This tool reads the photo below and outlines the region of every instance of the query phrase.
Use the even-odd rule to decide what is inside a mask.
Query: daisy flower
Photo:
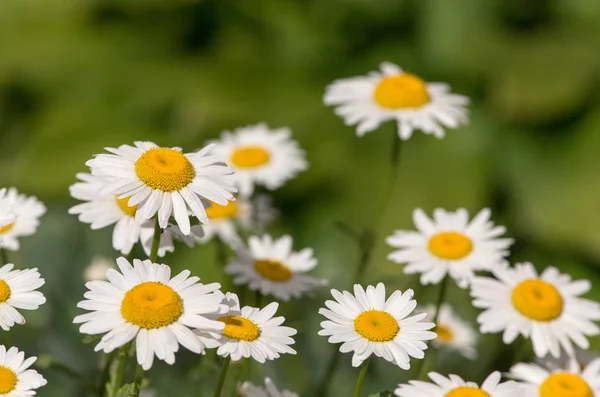
[[[95,256],[89,266],[86,267],[83,277],[85,281],[102,280],[106,280],[106,273],[108,269],[112,269],[116,268],[114,260],[105,257]]]
[[[175,252],[174,240],[181,241],[191,248],[198,243],[199,243],[204,235],[204,226],[196,225],[191,226],[189,235],[185,235],[177,225],[170,225],[165,229],[161,231],[158,253],[158,257],[164,257],[167,252]],[[142,244],[145,253],[149,256],[151,251],[154,234],[154,222],[148,220],[142,227],[140,237]]]
[[[244,198],[239,198],[235,201],[230,201],[225,205],[220,205],[217,203],[212,203],[206,210],[210,222],[204,226],[204,237],[202,240],[206,242],[216,236],[225,243],[232,246],[239,246],[241,242],[238,231],[238,226],[246,229],[250,229],[252,225],[252,207],[249,201]]]
[[[510,375],[517,380],[521,382],[522,397],[589,397],[600,396],[600,359],[596,359],[582,370],[579,367],[576,361],[572,360],[569,365],[562,369],[558,369],[553,371],[549,371],[539,365],[522,363],[517,364],[511,368]]]
[[[318,287],[327,285],[327,281],[306,275],[305,273],[313,269],[317,264],[317,259],[313,257],[312,249],[306,248],[298,252],[292,250],[293,241],[291,237],[286,235],[277,240],[273,240],[271,236],[265,235],[261,237],[253,236],[249,238],[249,249],[241,248],[237,250],[237,257],[233,258],[225,268],[225,272],[234,276],[234,285],[247,285],[252,290],[258,291],[263,295],[270,295],[287,302],[293,297],[298,298]]]
[[[25,324],[25,318],[21,315],[17,309],[30,310],[36,310],[41,305],[45,303],[46,299],[42,293],[36,290],[44,284],[45,282],[36,268],[32,269],[13,270],[14,264],[6,264],[0,268],[0,326],[4,331],[8,331],[15,324]]]
[[[169,218],[173,215],[184,236],[191,233],[189,211],[203,223],[208,221],[201,197],[223,205],[234,199],[232,193],[236,189],[226,183],[224,177],[233,171],[222,163],[223,159],[211,153],[216,145],[209,145],[198,152],[183,154],[180,148],[167,148],[159,147],[151,142],[135,142],[135,146],[123,145],[118,148],[105,148],[113,154],[100,154],[86,163],[91,169],[92,175],[111,178],[110,182],[99,191],[100,195],[112,196],[116,195],[120,198],[129,198],[127,203],[129,207],[138,206],[134,216],[140,224],[158,214],[159,225],[164,229],[168,226]]]
[[[574,354],[572,342],[584,350],[590,346],[586,336],[598,335],[600,330],[593,321],[600,320],[600,304],[578,297],[592,289],[589,280],[572,281],[570,275],[562,274],[554,267],[547,267],[539,277],[531,262],[516,264],[515,268],[499,267],[493,271],[497,279],[485,277],[475,277],[472,282],[471,291],[474,307],[485,309],[477,318],[482,333],[492,333],[503,332],[503,341],[507,344],[511,343],[520,335],[531,339],[536,356],[543,357],[548,353],[559,358],[561,346],[569,356]]]
[[[513,243],[512,239],[498,237],[505,233],[506,229],[502,226],[495,226],[490,220],[491,211],[483,208],[470,222],[467,210],[461,208],[454,212],[450,212],[437,208],[433,214],[433,219],[429,219],[421,209],[416,209],[413,213],[413,221],[418,231],[411,231],[399,230],[385,240],[391,246],[399,249],[389,254],[387,258],[397,263],[408,263],[404,270],[405,274],[421,273],[420,281],[423,285],[439,283],[446,275],[450,275],[461,287],[465,288],[476,270],[488,270],[497,264],[502,263],[507,255],[509,246]]]
[[[252,126],[241,127],[232,132],[223,132],[219,140],[214,142],[218,144],[215,153],[226,159],[227,164],[234,168],[235,172],[230,178],[239,189],[242,196],[249,196],[253,193],[255,184],[265,186],[270,190],[278,189],[287,181],[308,168],[304,152],[299,146],[297,142],[291,139],[291,132],[288,128],[270,129],[266,124],[262,123]]]
[[[209,320],[206,316],[221,310],[221,295],[216,293],[220,287],[219,283],[201,284],[198,277],[190,277],[190,272],[186,270],[172,278],[170,266],[134,259],[132,266],[123,256],[116,261],[120,271],[109,269],[106,274],[109,281],[92,281],[85,284],[89,291],[84,294],[86,300],[79,302],[78,307],[92,312],[75,317],[74,323],[81,323],[80,332],[91,335],[104,334],[95,350],[107,353],[135,339],[137,361],[146,371],[151,367],[155,356],[169,364],[173,364],[180,344],[195,353],[203,353],[204,345],[189,327],[218,332],[223,330],[224,326],[220,322]]]
[[[444,127],[455,128],[468,122],[468,112],[465,106],[470,102],[467,97],[451,93],[448,85],[444,83],[429,83],[412,74],[403,72],[396,64],[385,62],[381,64],[381,72],[373,72],[366,76],[337,80],[327,87],[324,97],[324,104],[336,107],[335,113],[344,119],[346,125],[358,125],[356,132],[359,137],[375,129],[388,120],[395,120],[397,124],[398,134],[401,139],[406,140],[410,138],[414,130],[420,130],[427,134],[432,134],[438,138],[445,137]]]
[[[477,343],[477,334],[471,325],[467,322],[461,319],[454,311],[450,305],[445,303],[441,305],[436,325],[433,331],[437,333],[437,338],[432,342],[439,347],[446,347],[457,351],[467,358],[474,359],[477,355],[476,345]],[[436,308],[432,305],[424,307],[424,311],[428,314],[427,320],[433,319]]]
[[[265,387],[256,386],[249,382],[245,382],[238,387],[238,392],[241,397],[299,397],[299,395],[295,393],[285,390],[279,391],[275,384],[268,376],[265,380]]]
[[[39,219],[46,211],[46,207],[37,198],[32,196],[28,197],[19,193],[14,187],[7,189],[0,189],[0,214],[3,219],[3,226],[0,226],[0,249],[3,248],[14,251],[18,250],[20,246],[18,238],[24,236],[31,235],[35,233],[39,224]]]
[[[428,376],[434,383],[428,382],[412,380],[407,384],[401,384],[394,392],[396,396],[401,397],[521,397],[519,386],[516,382],[510,381],[501,383],[501,376],[500,372],[494,372],[488,376],[480,388],[475,382],[466,382],[460,377],[456,375],[450,375],[446,377],[434,372],[430,372]]]
[[[230,292],[225,295],[221,294],[221,303],[229,308],[226,312],[209,316],[209,318],[215,320],[224,325],[224,329],[220,332],[197,330],[201,340],[209,347],[218,347],[217,354],[223,357],[230,356],[233,361],[237,361],[243,358],[252,358],[261,363],[279,358],[281,353],[297,354],[289,345],[296,343],[291,337],[297,333],[295,329],[281,325],[284,321],[285,317],[273,317],[278,307],[278,303],[274,302],[261,309],[247,306],[240,308],[238,296]]]
[[[585,350],[575,346],[574,355],[569,355],[562,351],[559,357],[546,356],[546,357],[535,359],[536,363],[547,369],[552,370],[568,367],[574,359],[580,368],[584,368],[592,362],[600,357],[597,351]]]
[[[7,350],[4,345],[0,345],[0,394],[4,397],[23,397],[36,395],[36,389],[37,389],[47,384],[46,379],[34,369],[29,369],[37,359],[37,357],[30,357],[26,359],[24,353],[15,347],[11,347]]]
[[[414,316],[408,317],[416,308],[417,302],[412,299],[414,292],[410,289],[404,292],[396,291],[386,300],[385,286],[380,282],[376,287],[370,286],[365,289],[358,284],[354,285],[354,295],[346,291],[342,293],[334,289],[330,290],[335,301],[328,300],[324,303],[329,309],[322,308],[318,311],[329,320],[321,322],[322,329],[317,334],[324,336],[329,336],[329,343],[341,343],[340,352],[345,353],[353,351],[352,366],[357,367],[373,354],[397,365],[406,370],[410,368],[410,357],[422,359],[427,346],[423,341],[436,339],[437,334],[428,330],[434,328],[435,324],[422,322],[428,313],[422,313]]]

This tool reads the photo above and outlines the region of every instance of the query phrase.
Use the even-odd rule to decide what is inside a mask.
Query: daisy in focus
[[[385,240],[391,246],[399,249],[389,254],[387,258],[396,263],[406,263],[404,270],[405,274],[421,273],[420,284],[436,284],[443,280],[447,274],[451,277],[464,289],[476,270],[488,270],[496,265],[501,264],[509,253],[508,249],[514,240],[507,238],[499,238],[507,230],[502,226],[496,226],[490,220],[491,212],[488,208],[481,210],[470,222],[467,210],[461,208],[454,212],[450,212],[437,208],[433,214],[433,219],[428,218],[426,214],[420,209],[416,209],[413,213],[413,221],[418,231],[411,231],[399,230]]]
[[[234,362],[244,358],[252,358],[260,363],[278,358],[284,353],[296,355],[296,351],[289,346],[296,342],[290,337],[297,333],[296,329],[280,325],[285,321],[285,317],[273,317],[278,308],[278,304],[274,301],[262,309],[247,306],[240,308],[238,296],[230,292],[225,295],[221,294],[221,303],[227,307],[228,311],[208,316],[225,326],[221,332],[207,332],[201,329],[197,330],[197,333],[204,344],[209,347],[218,347],[217,354],[223,357],[230,357]]]
[[[13,346],[7,350],[4,345],[0,345],[0,395],[4,397],[23,397],[37,395],[35,390],[47,384],[46,379],[34,369],[30,369],[37,359],[37,357],[30,357],[26,359],[24,353]]]
[[[46,211],[46,207],[36,197],[19,194],[15,188],[0,189],[0,215],[3,224],[0,228],[0,249],[2,248],[14,251],[18,250],[20,246],[18,238],[30,235],[35,233],[39,224],[39,219]]]
[[[393,393],[399,397],[523,397],[520,392],[519,386],[515,381],[510,381],[501,383],[501,376],[500,372],[494,372],[487,377],[480,387],[475,382],[466,382],[460,377],[456,375],[450,375],[446,377],[434,372],[430,372],[428,376],[434,383],[428,382],[412,380],[407,384],[401,384]],[[557,395],[551,397],[560,397]]]
[[[189,211],[203,223],[209,222],[201,198],[224,205],[230,200],[234,199],[232,194],[236,189],[225,182],[225,177],[234,172],[223,163],[224,159],[211,153],[215,147],[211,144],[197,152],[183,154],[179,148],[169,148],[159,147],[151,142],[134,142],[135,146],[122,145],[118,148],[105,148],[112,154],[99,154],[85,164],[91,168],[92,175],[112,179],[98,193],[105,196],[116,196],[121,199],[128,198],[127,204],[130,208],[136,206],[135,219],[141,224],[158,214],[159,226],[164,229],[168,226],[169,218],[173,215],[177,224],[184,235],[189,235],[191,230]]]
[[[164,257],[167,252],[174,252],[175,248],[174,241],[180,241],[190,248],[201,242],[204,235],[204,226],[196,225],[191,226],[189,235],[185,235],[177,225],[169,225],[167,228],[161,231],[158,252],[158,257]],[[151,252],[155,226],[153,221],[146,221],[141,229],[140,238],[144,252],[149,256]]]
[[[600,304],[579,297],[591,289],[591,283],[587,280],[572,281],[569,275],[559,273],[555,267],[548,267],[539,276],[531,263],[518,263],[513,269],[506,266],[496,268],[493,272],[497,279],[485,277],[474,277],[471,286],[471,295],[474,299],[473,305],[484,310],[477,318],[482,333],[494,333],[503,332],[503,343],[510,344],[520,335],[531,339],[536,356],[543,357],[549,354],[559,358],[561,346],[568,355],[574,355],[573,343],[584,350],[589,347],[588,336],[598,335],[600,330],[594,321],[600,320]]]
[[[265,387],[256,386],[249,382],[245,382],[238,387],[238,392],[241,397],[299,397],[299,395],[295,393],[285,390],[279,391],[275,384],[268,376],[265,380]]]
[[[36,290],[46,282],[41,277],[37,269],[33,269],[13,270],[14,264],[6,264],[0,268],[0,327],[5,331],[7,331],[16,324],[25,324],[25,319],[17,309],[28,310],[37,310],[39,306],[45,303],[46,299],[42,293]]]
[[[235,172],[230,178],[239,190],[241,195],[247,197],[253,194],[255,185],[260,185],[272,190],[279,188],[287,181],[308,168],[308,164],[305,158],[305,154],[296,141],[291,139],[291,132],[288,128],[270,129],[265,123],[238,128],[233,132],[223,132],[219,140],[214,142],[218,145],[214,153],[225,159],[228,165],[234,168]]]
[[[317,266],[317,259],[313,257],[313,251],[309,247],[297,252],[292,250],[293,240],[288,234],[274,241],[270,235],[261,236],[250,236],[248,243],[248,249],[242,248],[237,249],[237,257],[233,258],[225,268],[225,272],[233,276],[235,285],[247,285],[252,290],[258,291],[263,295],[271,295],[280,300],[289,301],[292,297],[298,298],[318,287],[327,285],[327,281],[304,274]]]
[[[95,256],[92,260],[92,262],[88,265],[84,271],[84,275],[83,277],[85,281],[102,280],[106,280],[106,273],[108,269],[115,269],[116,267],[114,260],[105,257]]]
[[[451,93],[449,85],[442,83],[429,83],[412,74],[404,72],[395,64],[385,62],[380,65],[381,71],[371,73],[365,76],[336,80],[326,88],[324,99],[326,105],[335,106],[335,113],[344,119],[346,125],[357,125],[356,133],[359,137],[378,128],[383,123],[390,120],[396,120],[399,138],[405,140],[410,138],[414,130],[420,130],[426,134],[431,134],[438,138],[443,138],[445,134],[444,128],[456,128],[468,122],[468,111],[466,107],[470,101],[467,97]]]
[[[84,294],[86,300],[79,302],[78,307],[91,312],[76,317],[73,323],[81,323],[80,332],[91,335],[104,334],[94,350],[108,353],[135,339],[137,361],[146,371],[151,367],[155,356],[169,364],[173,364],[180,344],[195,353],[203,353],[204,345],[190,328],[221,332],[225,326],[220,322],[209,320],[206,316],[220,311],[221,294],[215,293],[220,287],[219,283],[201,284],[198,277],[190,277],[190,272],[186,270],[171,278],[170,266],[134,259],[133,266],[123,257],[116,260],[120,271],[109,269],[106,274],[108,281],[92,281],[85,284],[89,291]]]
[[[441,305],[436,325],[433,331],[437,334],[437,338],[432,342],[439,347],[445,347],[457,351],[465,357],[471,359],[476,358],[477,354],[476,346],[477,344],[477,334],[473,328],[469,323],[458,317],[450,305],[445,303]],[[425,320],[433,320],[435,313],[435,306],[431,305],[425,307],[424,310],[428,315]]]
[[[331,292],[335,301],[328,300],[324,303],[328,309],[322,308],[318,311],[329,320],[321,322],[322,329],[317,333],[322,336],[328,336],[329,343],[342,343],[339,350],[343,353],[353,352],[352,365],[357,367],[373,354],[397,365],[406,370],[410,369],[410,357],[422,359],[427,346],[423,341],[436,339],[437,334],[428,330],[435,327],[435,323],[427,323],[422,321],[428,314],[423,313],[408,317],[416,309],[417,302],[412,299],[414,292],[410,289],[404,292],[396,291],[386,300],[385,286],[380,282],[376,287],[370,286],[365,289],[357,283],[354,287],[354,295],[346,291],[342,293],[332,288]]]
[[[576,361],[572,360],[569,365],[561,369],[550,371],[538,365],[534,364],[519,363],[513,366],[510,371],[510,376],[519,381],[519,384],[522,391],[522,397],[594,397],[600,395],[600,359],[596,359],[582,370],[579,367]]]

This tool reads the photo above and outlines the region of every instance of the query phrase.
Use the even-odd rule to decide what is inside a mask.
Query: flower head
[[[36,268],[32,269],[17,270],[13,270],[14,264],[6,264],[0,268],[0,326],[4,331],[8,331],[15,324],[25,324],[25,319],[17,309],[28,310],[36,310],[41,305],[45,303],[46,299],[42,293],[35,290],[42,286],[45,282]]]
[[[265,387],[260,386],[256,386],[249,382],[245,382],[238,387],[238,392],[241,397],[299,397],[299,395],[295,393],[285,390],[279,391],[275,384],[268,376],[265,380]]]
[[[34,196],[29,197],[19,193],[14,187],[7,189],[0,189],[0,227],[0,249],[2,248],[14,251],[18,250],[20,246],[18,239],[23,236],[31,235],[35,233],[39,224],[39,219],[46,211],[46,207]]]
[[[101,280],[106,280],[106,273],[108,269],[113,269],[117,267],[113,259],[105,258],[106,257],[95,256],[89,266],[85,269],[83,277],[85,281]]]
[[[47,384],[46,379],[35,370],[30,368],[37,359],[37,357],[30,357],[26,359],[24,353],[15,347],[7,349],[4,345],[0,345],[0,395],[4,397],[23,397],[36,395],[36,389],[37,389]]]
[[[522,397],[520,391],[519,387],[516,382],[512,381],[501,383],[501,376],[500,372],[494,372],[488,376],[481,386],[473,382],[466,382],[457,375],[450,375],[446,377],[432,371],[428,375],[434,383],[412,380],[407,384],[401,384],[394,392],[396,396],[401,397]]]
[[[458,316],[450,305],[445,303],[441,305],[436,325],[433,331],[437,333],[437,338],[432,342],[439,347],[443,347],[455,350],[464,356],[470,359],[474,359],[477,355],[476,345],[477,343],[477,334],[471,325]],[[435,307],[431,305],[424,308],[424,310],[428,315],[425,320],[432,320],[435,313]]]

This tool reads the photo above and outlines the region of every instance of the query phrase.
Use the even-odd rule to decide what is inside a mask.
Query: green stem
[[[370,359],[370,357],[369,356],[363,363],[360,370],[357,381],[355,389],[353,396],[356,397],[360,397],[360,395],[362,388],[364,380],[368,367]]]
[[[98,392],[97,390],[98,397],[103,397],[106,389],[106,385],[109,380],[110,374],[110,368],[114,358],[116,354],[116,351],[112,351],[105,356],[105,361],[102,370],[98,387]]]
[[[134,244],[131,250],[127,255],[126,258],[130,263],[133,263],[133,261],[136,257],[137,249],[137,244],[138,243]]]
[[[150,261],[154,263],[158,260],[158,252],[160,244],[160,239],[162,230],[161,229],[158,221],[158,217],[157,216],[155,223],[154,233],[152,242],[151,251],[149,257]]]
[[[134,387],[132,397],[138,397],[140,392],[142,388],[142,384],[144,379],[144,371],[142,367],[138,364],[136,368],[136,370],[134,380]]]
[[[118,362],[116,370],[114,374],[112,396],[116,396],[118,391],[122,385],[125,372],[127,366],[129,345],[125,345],[119,349],[118,356]]]
[[[392,175],[392,181],[396,181],[395,180],[398,174],[399,167],[398,167],[401,157],[402,140],[400,138],[397,131],[397,128],[394,128],[393,133],[393,137],[391,157]]]
[[[2,248],[0,248],[0,266],[2,266],[8,263],[8,259],[5,250]]]
[[[231,356],[227,356],[229,357],[224,358],[221,371],[219,377],[217,385],[215,390],[214,397],[220,397],[225,381],[225,380],[227,373],[231,360]]]

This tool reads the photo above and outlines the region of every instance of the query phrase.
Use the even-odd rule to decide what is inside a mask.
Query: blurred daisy
[[[280,215],[278,210],[274,206],[272,196],[265,194],[258,194],[253,197],[251,204],[252,214],[252,225],[253,229],[260,231],[276,220]]]
[[[292,251],[293,240],[290,236],[286,235],[277,240],[273,240],[271,236],[265,235],[261,237],[253,236],[249,237],[249,249],[241,248],[237,250],[237,257],[233,258],[225,268],[225,272],[234,276],[234,285],[247,285],[252,290],[258,291],[263,295],[270,295],[287,302],[293,297],[298,298],[318,287],[327,285],[327,281],[304,274],[313,269],[317,264],[317,259],[313,257],[312,249],[306,248],[298,252]]]
[[[546,357],[535,359],[536,363],[550,370],[567,368],[574,359],[579,367],[583,369],[593,361],[600,358],[599,354],[595,351],[585,350],[575,346],[574,355],[569,355],[562,351],[559,357],[546,356]]]
[[[158,253],[158,257],[164,257],[167,252],[175,252],[174,240],[181,241],[191,248],[195,245],[199,243],[204,235],[204,226],[196,225],[191,226],[189,235],[184,235],[181,230],[177,225],[170,225],[165,229],[161,231]],[[154,234],[154,222],[148,220],[142,227],[140,237],[142,244],[145,253],[149,256],[151,251]]]
[[[215,145],[207,146],[198,152],[183,154],[179,148],[167,148],[159,147],[151,142],[135,142],[135,146],[123,145],[118,148],[105,148],[113,154],[100,154],[86,163],[91,169],[93,175],[111,178],[111,182],[99,191],[101,195],[116,195],[120,198],[129,198],[127,206],[138,206],[134,216],[140,224],[158,214],[159,224],[163,229],[168,226],[169,218],[173,215],[184,236],[191,233],[188,210],[204,224],[208,221],[201,197],[223,205],[233,198],[234,188],[226,183],[224,177],[233,171],[222,163],[223,158],[211,154]]]
[[[284,321],[285,317],[273,317],[279,306],[275,301],[262,309],[246,306],[240,309],[240,304],[237,295],[230,293],[225,294],[221,294],[222,304],[229,308],[226,312],[209,316],[209,318],[213,319],[224,325],[224,330],[220,332],[208,332],[202,329],[196,330],[201,340],[209,347],[218,347],[217,354],[223,357],[230,356],[233,361],[237,361],[243,358],[252,358],[261,363],[279,358],[281,353],[297,354],[289,345],[296,343],[291,337],[297,333],[295,329],[281,325]]]
[[[421,273],[420,282],[425,285],[430,283],[437,284],[448,274],[462,287],[466,287],[476,270],[488,270],[497,264],[501,263],[508,254],[508,248],[513,243],[512,239],[498,237],[505,233],[506,229],[502,226],[495,226],[490,220],[491,213],[489,209],[483,209],[469,222],[468,212],[464,209],[459,209],[455,212],[448,212],[439,208],[434,211],[433,220],[429,219],[421,209],[416,209],[413,213],[413,220],[418,231],[411,231],[399,230],[385,240],[390,246],[400,249],[389,254],[387,258],[397,263],[408,263],[404,270],[405,274]]]
[[[17,309],[30,310],[36,310],[41,305],[45,303],[46,299],[42,293],[36,290],[44,284],[45,282],[36,268],[19,270],[13,270],[14,264],[6,264],[0,268],[0,327],[5,331],[7,331],[16,324],[25,324],[25,318],[21,315]]]
[[[223,132],[215,150],[215,154],[221,155],[236,172],[230,177],[236,187],[238,187],[242,196],[250,196],[254,190],[254,185],[264,185],[270,190],[278,189],[288,180],[294,177],[300,172],[308,168],[304,152],[299,146],[297,142],[291,139],[291,132],[288,128],[270,129],[266,124],[262,123],[252,126],[241,127],[232,132]]]
[[[69,209],[69,214],[76,214],[81,222],[90,224],[93,231],[115,224],[112,239],[113,248],[123,254],[129,254],[134,244],[139,241],[141,226],[135,219],[138,205],[128,206],[129,197],[120,198],[116,195],[107,196],[98,194],[100,190],[111,183],[111,179],[92,175],[85,173],[78,173],[77,178],[81,181],[74,184],[69,188],[71,196],[79,200],[86,201]]]
[[[26,359],[24,353],[13,346],[7,350],[4,345],[0,345],[0,395],[4,397],[23,397],[36,395],[36,389],[37,389],[47,384],[46,379],[34,369],[29,369],[37,359],[36,357],[30,357]]]
[[[89,291],[84,294],[86,300],[79,302],[78,307],[92,312],[75,317],[74,323],[81,323],[80,332],[91,335],[104,334],[95,350],[107,353],[126,344],[135,338],[137,361],[146,371],[151,367],[155,356],[169,364],[173,364],[180,344],[195,353],[202,353],[204,349],[203,342],[188,327],[219,332],[224,328],[222,323],[207,319],[206,315],[218,312],[220,308],[221,295],[215,293],[221,285],[214,283],[205,285],[198,282],[199,277],[190,277],[190,272],[185,270],[172,279],[170,266],[134,259],[132,266],[124,257],[116,259],[120,272],[110,268],[106,274],[109,281],[92,281],[85,284]]]
[[[522,391],[522,397],[589,397],[600,396],[600,359],[597,359],[592,362],[583,370],[580,369],[576,361],[572,361],[565,369],[560,369],[553,371],[549,371],[539,365],[522,363],[517,364],[511,368],[510,375],[517,380],[521,382],[520,387]]]
[[[422,322],[428,313],[422,313],[414,316],[406,317],[414,311],[417,304],[412,298],[414,293],[411,289],[404,292],[396,291],[386,300],[385,286],[382,282],[375,287],[369,285],[366,290],[358,284],[354,285],[354,295],[346,291],[342,293],[332,288],[331,292],[336,301],[329,300],[324,303],[329,309],[322,308],[318,311],[329,320],[321,322],[322,329],[317,334],[324,336],[329,336],[329,343],[341,343],[340,352],[345,353],[353,351],[352,365],[356,367],[373,354],[397,365],[406,370],[410,368],[410,357],[422,359],[427,346],[423,341],[437,338],[436,333],[427,331],[434,328],[435,324]]]
[[[105,257],[95,256],[92,260],[91,264],[85,269],[84,274],[84,281],[102,280],[106,280],[106,273],[108,269],[112,269],[116,268],[114,260]]]
[[[20,246],[18,238],[34,234],[39,224],[39,219],[46,211],[46,207],[37,198],[32,196],[28,197],[23,194],[19,194],[15,188],[0,189],[0,214],[3,220],[3,226],[0,226],[0,249],[3,248],[14,251],[18,250]]]
[[[299,397],[299,395],[295,393],[285,390],[279,391],[274,383],[268,376],[265,380],[265,387],[256,386],[249,382],[245,382],[238,387],[238,394],[242,397]]]
[[[432,342],[439,347],[446,347],[457,351],[467,358],[474,359],[477,355],[476,345],[477,343],[477,334],[471,325],[457,316],[452,308],[449,304],[442,304],[440,310],[436,326],[433,330],[438,337]],[[428,315],[425,320],[433,320],[436,308],[432,305],[424,307],[424,310]]]
[[[326,105],[336,106],[335,113],[344,119],[346,125],[358,125],[356,132],[359,137],[375,129],[388,120],[396,120],[399,137],[404,140],[409,139],[414,130],[420,130],[427,134],[432,134],[438,138],[444,138],[444,127],[455,128],[468,122],[468,112],[465,106],[470,102],[467,97],[451,93],[448,85],[444,83],[429,83],[414,75],[403,72],[401,68],[391,63],[385,62],[381,64],[381,72],[373,72],[366,76],[337,80],[326,88],[324,99]]]
[[[217,203],[212,203],[206,210],[210,222],[204,226],[204,236],[203,241],[207,241],[216,236],[222,241],[228,245],[239,246],[241,242],[238,231],[239,226],[245,229],[250,229],[252,220],[252,209],[249,201],[243,198],[239,198],[235,201],[230,201],[224,206]]]
[[[401,397],[521,397],[518,383],[511,381],[501,383],[501,376],[500,372],[494,372],[488,376],[480,388],[475,382],[466,382],[457,375],[450,375],[446,377],[434,372],[430,372],[428,376],[434,383],[428,382],[412,380],[407,384],[401,384],[394,392],[396,396]],[[551,397],[560,397],[557,395]]]
[[[565,274],[560,274],[555,267],[547,267],[539,277],[531,263],[521,263],[512,268],[505,266],[494,269],[494,274],[499,280],[486,277],[475,277],[472,282],[471,291],[474,307],[485,309],[477,318],[482,333],[492,333],[503,332],[503,341],[507,344],[511,343],[520,335],[531,339],[536,356],[543,357],[548,353],[559,358],[561,345],[568,355],[574,355],[573,342],[582,349],[586,349],[590,346],[586,336],[600,335],[600,330],[593,321],[600,320],[600,304],[578,297],[590,290],[591,286],[588,280],[571,281],[571,277]]]

